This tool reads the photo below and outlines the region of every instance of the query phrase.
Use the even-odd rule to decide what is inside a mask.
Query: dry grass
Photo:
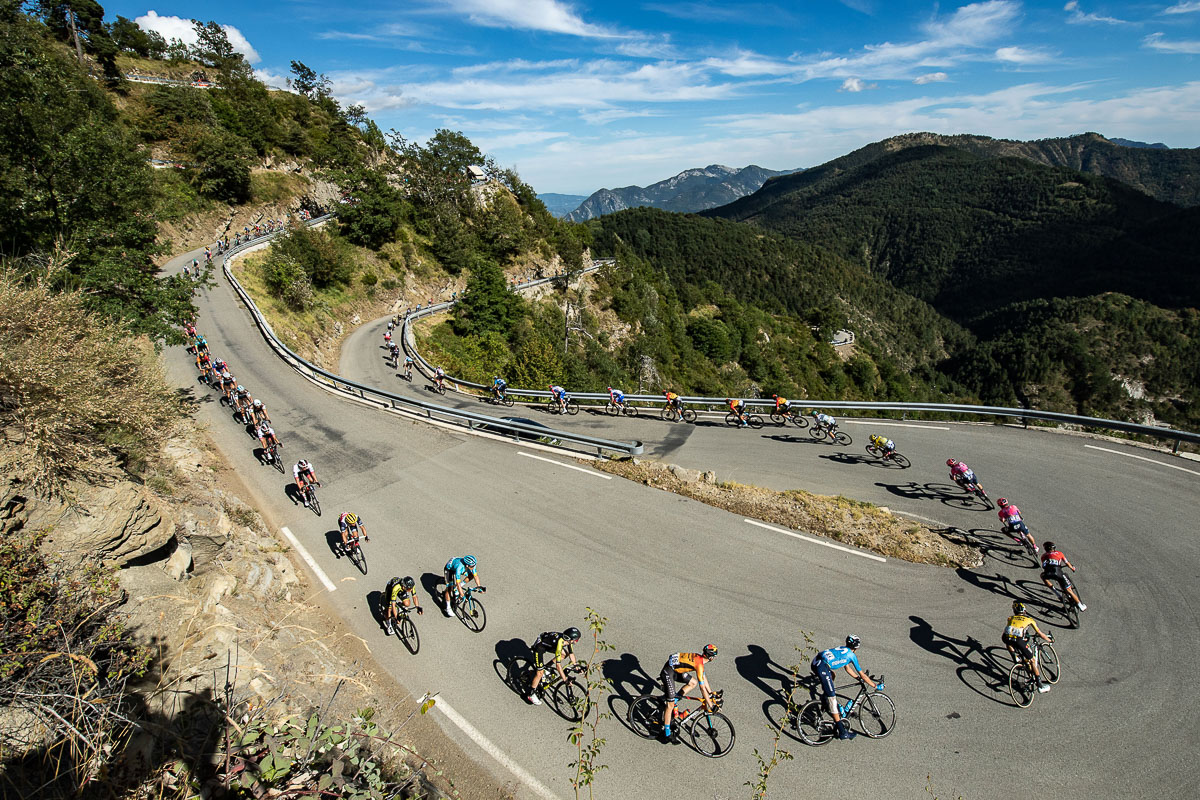
[[[823,496],[800,490],[778,491],[748,485],[680,479],[663,464],[636,460],[609,460],[592,463],[595,468],[650,486],[675,493],[742,516],[805,532],[902,560],[957,568],[978,566],[982,562],[978,551],[965,545],[961,536],[901,518],[872,504],[839,496]]]

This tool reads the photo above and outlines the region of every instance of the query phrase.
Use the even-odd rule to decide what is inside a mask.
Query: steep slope
[[[792,172],[769,170],[753,165],[740,169],[719,165],[711,165],[702,169],[691,169],[647,187],[631,186],[615,189],[601,189],[591,195],[574,211],[567,216],[568,221],[581,222],[628,208],[647,206],[682,212],[694,212],[723,205],[758,190],[768,178]]]

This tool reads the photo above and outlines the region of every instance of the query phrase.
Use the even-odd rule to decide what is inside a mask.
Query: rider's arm
[[[1076,569],[1072,563],[1064,556],[1064,561],[1067,567],[1068,566],[1074,573]]]
[[[1042,631],[1036,622],[1031,622],[1029,627],[1031,627],[1040,638],[1048,642],[1053,642],[1052,638]]]

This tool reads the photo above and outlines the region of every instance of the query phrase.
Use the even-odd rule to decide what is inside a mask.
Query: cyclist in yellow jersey
[[[663,393],[666,400],[665,408],[673,408],[680,414],[676,417],[676,421],[682,421],[682,402],[680,396],[676,393],[668,390]]]
[[[393,632],[394,621],[399,617],[399,606],[415,608],[419,615],[423,615],[423,610],[420,605],[415,589],[415,581],[410,575],[401,579],[394,577],[390,580],[385,588],[384,596],[385,614],[385,628],[390,636]]]
[[[786,414],[790,412],[790,402],[787,398],[781,397],[778,395],[772,395],[775,402],[775,407],[774,412],[778,414]]]
[[[579,666],[572,645],[581,639],[581,631],[573,626],[561,632],[551,631],[542,633],[531,648],[534,655],[534,666],[536,671],[533,677],[526,700],[535,705],[542,705],[537,693],[537,689],[543,678],[546,667],[547,656],[552,654],[551,661],[561,680],[565,683],[567,679],[562,664],[564,659],[569,658],[572,665]]]
[[[700,653],[676,653],[669,657],[660,674],[660,681],[665,693],[664,726],[664,741],[678,743],[672,734],[672,724],[676,716],[676,703],[699,685],[706,709],[712,710],[712,692],[704,672],[706,664],[717,656],[718,648],[713,644],[707,644]],[[676,679],[689,674],[689,681],[677,694]]]
[[[1042,680],[1038,664],[1034,661],[1030,638],[1033,633],[1047,642],[1053,642],[1052,638],[1043,633],[1033,618],[1027,615],[1024,603],[1015,600],[1012,605],[1013,615],[1009,617],[1002,635],[1002,640],[1016,663],[1021,658],[1033,673],[1040,693],[1048,692],[1050,687]]]

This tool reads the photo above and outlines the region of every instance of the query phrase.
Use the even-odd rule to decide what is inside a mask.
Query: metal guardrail
[[[819,400],[792,401],[792,405],[812,409],[833,409],[940,413],[972,416],[1013,418],[1026,421],[1031,419],[1124,432],[1172,441],[1176,452],[1182,442],[1200,444],[1200,434],[1170,428],[1042,410],[955,404]],[[402,341],[406,350],[430,377],[435,369],[417,351],[409,322],[452,308],[452,301],[432,305],[405,317],[402,328]],[[610,396],[605,392],[567,392],[576,401],[595,401],[598,406],[609,402]],[[510,396],[549,399],[552,394],[547,390],[508,387],[507,392]],[[693,405],[725,408],[724,398],[689,396],[680,398],[683,402]],[[647,404],[660,404],[664,402],[663,395],[626,395],[626,401]],[[447,376],[447,382],[473,390],[489,391],[489,386]],[[570,273],[566,276],[590,272],[615,263],[613,259],[594,261],[588,269]],[[774,408],[774,401],[769,399],[746,399],[745,404],[750,407]],[[524,289],[558,280],[565,276],[554,276],[529,282],[514,288]]]
[[[334,390],[377,402],[386,407],[423,413],[426,418],[452,422],[493,433],[521,433],[536,439],[549,438],[567,442],[602,453],[609,452],[637,455],[643,452],[642,442],[621,442],[502,419],[404,397],[350,380],[315,365],[295,353],[278,338],[250,296],[235,278],[229,265],[229,258],[242,251],[262,244],[283,232],[278,230],[225,250],[220,256],[223,273],[244,303],[268,343],[284,361]],[[332,219],[334,213],[311,219],[308,224],[313,225]]]

